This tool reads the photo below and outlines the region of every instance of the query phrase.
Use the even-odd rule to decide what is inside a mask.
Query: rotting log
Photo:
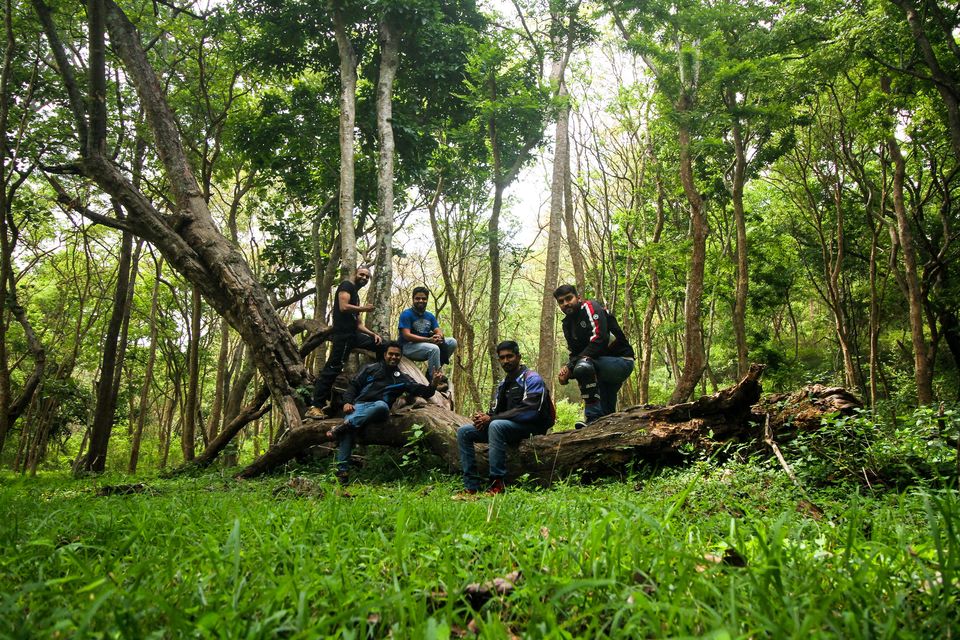
[[[526,473],[545,482],[576,472],[588,475],[604,475],[622,471],[626,464],[634,460],[654,460],[675,455],[687,444],[699,447],[751,433],[751,407],[760,397],[759,379],[764,367],[756,364],[738,385],[692,402],[657,408],[634,407],[602,418],[583,430],[552,433],[527,439],[509,457],[510,476]],[[388,422],[365,427],[361,437],[361,443],[398,447],[408,444],[414,425],[423,426],[423,445],[454,470],[459,466],[456,438],[456,426],[468,423],[469,419],[435,403],[419,401],[413,405],[394,410]],[[249,478],[265,473],[295,458],[299,453],[312,446],[329,442],[326,432],[340,420],[305,420],[302,428],[288,434],[263,455],[240,472],[239,477]],[[478,463],[482,468],[486,463],[486,448],[478,446]]]
[[[764,424],[768,413],[773,434],[789,434],[798,429],[815,430],[824,416],[833,413],[848,413],[863,405],[853,395],[841,388],[815,385],[791,394],[772,396],[760,401],[762,366],[755,364],[737,385],[691,402],[661,407],[636,406],[604,417],[582,430],[551,433],[526,439],[507,456],[510,477],[526,474],[546,484],[576,472],[587,478],[623,473],[633,462],[673,463],[682,460],[684,450],[711,451],[730,442],[763,442]],[[395,408],[388,422],[367,426],[361,433],[360,444],[402,447],[408,444],[415,424],[424,428],[422,444],[445,462],[449,470],[459,469],[456,435],[456,425],[469,423],[469,419],[437,404],[418,400],[414,405]],[[303,428],[291,433],[239,473],[238,477],[249,478],[266,473],[290,461],[312,446],[331,444],[326,432],[341,420],[305,420]],[[487,462],[485,445],[477,445],[478,467],[482,474]]]

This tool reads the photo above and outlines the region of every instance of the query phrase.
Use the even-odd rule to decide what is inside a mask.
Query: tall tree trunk
[[[586,280],[583,254],[574,218],[574,203],[572,193],[572,180],[570,162],[567,162],[564,167],[565,171],[564,182],[564,224],[569,252],[575,276],[576,287],[580,294],[586,296]]]
[[[552,388],[555,353],[557,305],[552,293],[558,285],[559,274],[560,234],[564,211],[565,178],[569,173],[569,126],[570,107],[563,107],[557,116],[555,152],[552,176],[550,216],[545,267],[545,280],[541,304],[537,369]],[[558,98],[563,99],[568,96],[566,87],[561,78]]]
[[[228,373],[229,347],[229,326],[225,320],[221,320],[220,339],[220,348],[218,358],[214,395],[211,406],[206,432],[205,442],[214,439],[219,432],[225,395],[226,380]]]
[[[97,473],[104,471],[108,446],[115,415],[117,397],[113,390],[115,370],[117,366],[118,342],[124,315],[130,279],[132,246],[132,235],[124,231],[122,240],[116,288],[111,316],[102,348],[103,353],[100,370],[100,378],[97,385],[97,402],[90,434],[89,448],[81,467],[81,471]]]
[[[201,336],[200,327],[202,316],[201,298],[198,289],[194,288],[192,294],[190,329],[190,337],[188,347],[187,364],[188,368],[187,391],[184,409],[181,445],[184,461],[189,462],[195,458],[196,422],[199,403],[199,345]]]
[[[735,153],[731,190],[736,236],[736,269],[734,307],[732,320],[737,351],[738,377],[743,377],[749,369],[749,359],[746,335],[746,309],[748,294],[748,263],[747,242],[743,194],[747,170],[746,154],[741,122],[739,117],[733,116],[731,129]],[[736,97],[728,96],[728,106],[735,103]]]
[[[399,35],[388,17],[384,17],[380,23],[380,66],[376,94],[377,127],[379,143],[378,158],[378,186],[377,190],[378,206],[376,242],[376,256],[372,286],[372,302],[374,309],[370,317],[373,330],[382,335],[390,335],[393,250],[394,212],[394,164],[395,148],[392,121],[392,101],[394,81],[399,67]]]
[[[136,473],[144,428],[148,409],[149,392],[153,381],[153,375],[156,359],[158,325],[157,321],[158,301],[162,261],[158,260],[156,264],[155,278],[151,302],[151,307],[149,319],[150,329],[150,345],[139,402],[136,427],[132,438],[128,472],[132,474]]]
[[[703,293],[708,227],[702,198],[695,185],[692,159],[690,153],[690,132],[687,123],[681,123],[679,128],[680,174],[682,185],[690,207],[692,249],[685,294],[684,313],[685,334],[684,339],[684,366],[670,399],[671,404],[681,403],[690,397],[701,377],[705,366],[705,358],[700,309]],[[689,98],[683,96],[677,110],[682,114],[690,110]]]
[[[928,351],[926,340],[924,336],[924,311],[913,235],[904,200],[904,185],[906,166],[899,144],[893,135],[888,135],[887,148],[894,165],[892,194],[897,223],[896,227],[904,265],[909,319],[915,367],[915,377],[918,404],[923,405],[931,404],[934,400],[933,387],[933,363]],[[890,80],[885,78],[881,80],[883,91],[890,93]]]
[[[339,130],[340,164],[339,197],[339,222],[341,245],[341,277],[350,277],[357,267],[356,239],[353,220],[355,173],[355,137],[357,66],[357,57],[349,36],[339,0],[329,0],[328,7],[332,12],[335,34],[340,62],[340,80],[341,84]]]

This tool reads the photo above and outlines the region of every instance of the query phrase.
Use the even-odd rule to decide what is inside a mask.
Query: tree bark
[[[355,137],[357,66],[357,57],[349,36],[339,0],[330,0],[327,5],[332,14],[336,39],[340,61],[340,79],[341,83],[339,133],[340,160],[339,201],[339,224],[341,244],[341,277],[351,277],[357,266],[357,251],[353,216],[355,176]]]
[[[734,305],[732,321],[737,351],[738,376],[744,376],[749,366],[748,347],[746,337],[746,311],[749,283],[746,228],[743,196],[747,166],[745,145],[740,118],[733,115],[731,126],[735,154],[731,190],[736,236],[736,271]],[[729,110],[735,105],[736,97],[729,95],[727,99]]]
[[[100,370],[100,376],[97,386],[97,402],[90,434],[89,448],[79,471],[97,473],[104,471],[109,441],[115,417],[117,395],[113,389],[115,370],[117,366],[118,342],[124,315],[129,283],[132,248],[132,235],[124,231],[121,247],[116,288],[111,316],[102,347],[103,353]]]
[[[181,437],[181,446],[184,462],[188,462],[194,459],[197,421],[197,410],[199,406],[199,384],[200,380],[199,363],[200,340],[201,336],[200,327],[202,319],[202,307],[200,294],[198,289],[194,288],[192,292],[191,304],[190,331],[187,353],[187,389],[184,410],[184,416]]]
[[[132,474],[136,473],[148,406],[149,393],[153,380],[153,374],[156,360],[158,327],[157,318],[159,290],[162,261],[157,260],[155,278],[151,301],[150,320],[150,345],[139,402],[139,408],[136,427],[132,439],[130,457],[128,465],[128,473]]]
[[[376,94],[377,127],[379,143],[378,158],[378,185],[377,190],[378,206],[376,242],[375,277],[372,283],[372,302],[374,309],[370,316],[371,328],[381,335],[390,335],[393,252],[394,214],[394,167],[395,147],[392,120],[392,102],[394,81],[399,67],[399,35],[396,27],[387,16],[380,21],[380,66]]]
[[[691,396],[704,371],[705,359],[700,309],[703,293],[708,228],[702,197],[696,187],[690,148],[691,143],[688,125],[682,122],[679,128],[680,174],[682,185],[690,207],[692,250],[686,286],[684,309],[684,363],[681,375],[670,398],[671,404],[683,402]],[[690,110],[689,98],[684,96],[676,109],[682,114]]]

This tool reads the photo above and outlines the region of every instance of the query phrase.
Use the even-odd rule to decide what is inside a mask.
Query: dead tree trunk
[[[586,429],[548,434],[527,439],[509,456],[510,475],[525,473],[547,483],[575,472],[591,477],[623,473],[629,463],[636,461],[671,462],[680,459],[682,449],[689,447],[708,450],[732,440],[759,440],[763,438],[763,421],[754,412],[761,393],[760,378],[763,369],[762,365],[753,365],[746,376],[735,386],[691,402],[652,409],[635,407],[603,417]],[[456,426],[468,423],[468,419],[433,403],[394,409],[388,422],[366,426],[361,440],[367,444],[401,447],[407,443],[413,425],[421,425],[425,431],[425,446],[445,461],[451,470],[459,468],[456,440]],[[326,433],[338,420],[306,421],[303,429],[290,433],[237,475],[244,478],[256,477],[288,462],[309,447],[329,443]],[[786,412],[769,407],[773,413],[771,423],[776,432],[816,421],[827,411],[848,410],[860,403],[842,389],[818,389],[800,394],[805,400],[798,420],[786,420]],[[486,461],[485,446],[478,449],[481,467]]]

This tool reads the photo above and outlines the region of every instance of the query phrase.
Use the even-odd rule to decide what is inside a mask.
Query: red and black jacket
[[[634,350],[627,340],[618,322],[599,301],[589,299],[584,299],[579,310],[563,318],[562,326],[570,355],[568,365],[571,369],[578,358],[595,358],[606,356],[629,358],[635,357]]]

